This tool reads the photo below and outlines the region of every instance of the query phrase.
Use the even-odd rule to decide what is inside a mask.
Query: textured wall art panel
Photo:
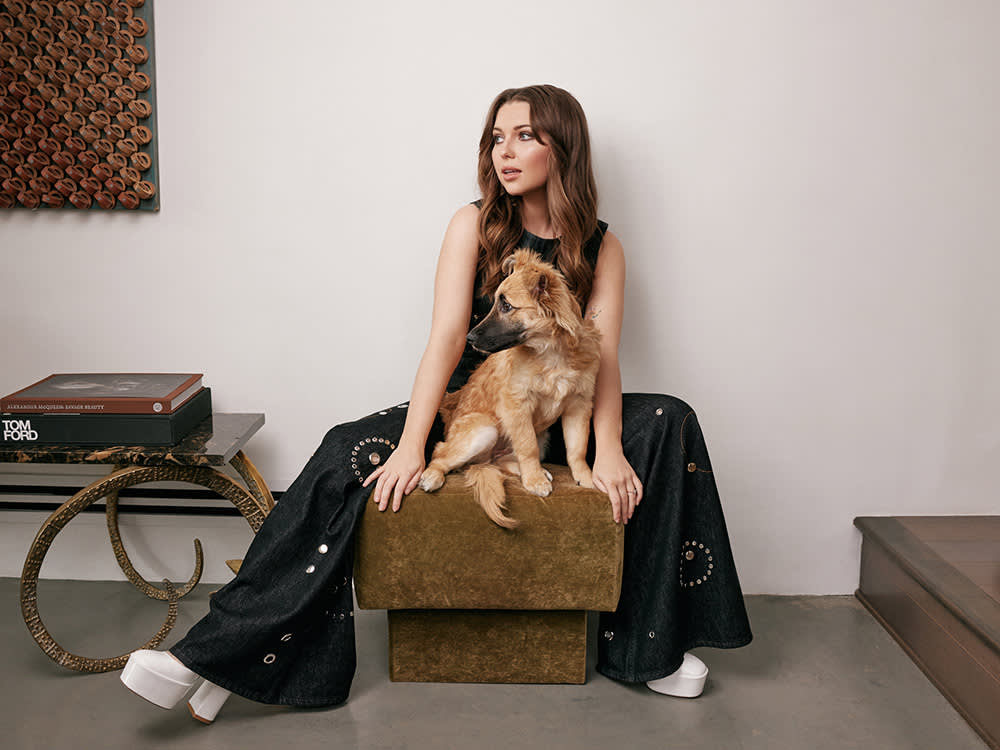
[[[0,0],[0,208],[41,208],[159,210],[152,0]]]

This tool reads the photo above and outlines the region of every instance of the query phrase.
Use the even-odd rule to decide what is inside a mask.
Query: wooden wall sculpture
[[[47,208],[159,210],[153,34],[153,0],[0,0],[0,208]]]

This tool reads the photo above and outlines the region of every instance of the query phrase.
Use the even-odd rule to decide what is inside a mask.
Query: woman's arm
[[[415,488],[425,465],[424,456],[426,441],[450,377],[464,350],[472,306],[478,253],[478,209],[471,204],[457,211],[449,225],[440,251],[434,287],[434,300],[430,336],[415,377],[403,432],[394,453],[364,481],[364,487],[375,481],[374,499],[380,510],[385,510],[391,500],[393,511],[398,511],[403,497]]]
[[[586,312],[601,332],[601,359],[596,386],[593,416],[595,439],[594,484],[609,496],[615,521],[628,522],[642,496],[642,484],[624,455],[622,445],[622,405],[621,382],[618,354],[624,309],[625,263],[623,246],[612,232],[607,232],[602,243],[595,272],[593,287]]]

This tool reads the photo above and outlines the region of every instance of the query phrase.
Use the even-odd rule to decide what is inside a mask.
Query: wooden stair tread
[[[853,521],[863,534],[860,582],[857,597],[992,749],[1000,749],[1000,652],[1000,517],[859,517]]]
[[[910,575],[953,614],[1000,654],[1000,602],[992,591],[988,591],[961,566],[965,562],[986,562],[1000,550],[1000,516],[970,516],[942,517],[858,517],[853,522],[867,538],[875,541]],[[959,548],[954,545],[963,541],[976,542],[977,547],[967,547],[966,551],[978,549],[980,560],[961,561],[957,563],[941,555]],[[975,539],[961,539],[962,534],[973,535]],[[1000,561],[994,566],[1000,570]]]

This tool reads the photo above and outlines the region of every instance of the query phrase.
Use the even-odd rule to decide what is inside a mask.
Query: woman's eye
[[[493,138],[493,143],[495,144],[499,144],[503,142],[503,137],[500,135],[494,135]]]
[[[530,140],[534,137],[533,136],[530,132],[525,131],[521,131],[519,134],[520,139],[523,140]]]

